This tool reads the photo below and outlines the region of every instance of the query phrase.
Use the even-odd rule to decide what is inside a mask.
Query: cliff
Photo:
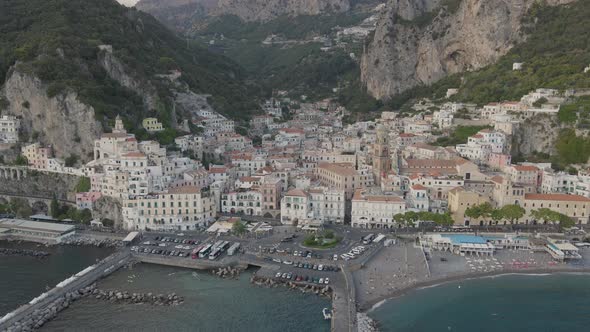
[[[5,84],[2,94],[9,103],[7,113],[22,117],[21,129],[25,137],[34,138],[33,141],[38,141],[44,144],[53,146],[57,158],[65,158],[72,154],[80,156],[83,160],[87,160],[93,153],[94,140],[100,135],[102,127],[100,123],[95,120],[95,113],[93,108],[81,102],[75,92],[71,91],[51,97],[47,95],[47,86],[36,77],[13,69]]]
[[[557,152],[555,146],[561,128],[555,115],[538,115],[527,119],[521,123],[519,125],[518,129],[512,137],[512,155],[530,155],[536,152],[541,152],[553,155]]]
[[[350,10],[350,0],[174,0],[170,1],[164,0],[142,0],[135,6],[140,10],[144,11],[153,15],[170,26],[178,28],[184,26],[186,21],[196,17],[231,15],[235,15],[245,21],[267,21],[280,16],[316,15],[333,12],[344,12]]]
[[[523,29],[522,19],[537,0],[390,0],[387,5],[387,9],[379,20],[375,33],[366,43],[361,61],[361,78],[370,94],[379,99],[385,99],[418,85],[428,85],[450,74],[478,69],[495,62],[516,44],[526,39]],[[558,5],[572,2],[576,0],[545,0],[547,5]]]

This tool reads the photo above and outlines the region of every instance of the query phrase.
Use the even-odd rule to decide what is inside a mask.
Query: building
[[[344,191],[347,199],[351,199],[356,188],[361,188],[361,177],[360,175],[351,164],[324,163],[320,163],[315,170],[315,175],[323,186]]]
[[[21,126],[20,119],[14,116],[6,115],[0,116],[0,143],[11,144],[17,143],[19,140],[19,130]]]
[[[253,216],[262,216],[262,193],[257,190],[237,189],[239,190],[221,194],[221,213],[242,214]]]
[[[541,184],[541,178],[542,172],[537,167],[528,165],[513,165],[504,169],[505,173],[509,175],[513,183],[524,185],[529,185],[537,187]]]
[[[389,149],[389,144],[388,133],[386,127],[380,124],[377,130],[377,138],[376,142],[373,147],[373,171],[374,179],[377,185],[380,185],[382,178],[386,176],[392,169],[392,164],[391,155]]]
[[[462,187],[458,187],[449,191],[448,196],[448,209],[456,225],[477,225],[475,224],[484,225],[484,220],[476,221],[478,220],[472,221],[465,217],[465,212],[468,208],[490,202],[488,197],[478,192],[467,190]]]
[[[416,211],[429,211],[430,209],[429,199],[428,192],[428,188],[424,187],[425,186],[419,184],[411,185],[408,195],[408,207]]]
[[[147,130],[149,132],[158,132],[163,130],[163,128],[162,123],[159,122],[157,118],[145,118],[142,122],[142,124],[143,128]]]
[[[533,219],[531,215],[531,211],[543,208],[547,208],[565,215],[573,219],[579,224],[587,224],[590,213],[590,198],[576,195],[558,194],[525,194],[522,206],[526,211],[526,215],[521,222],[530,223],[539,223],[543,221]]]
[[[367,228],[371,229],[376,228],[391,228],[395,226],[393,219],[394,215],[406,212],[406,203],[402,197],[392,195],[372,194],[360,189],[356,190],[352,200],[351,223],[352,227]]]
[[[86,209],[93,210],[95,202],[103,196],[100,192],[82,192],[76,194],[76,203],[77,209],[81,210]]]
[[[281,220],[283,224],[291,224],[303,222],[307,223],[312,222],[320,225],[326,223],[343,223],[345,214],[346,201],[344,191],[321,187],[309,189],[308,191],[298,189],[294,189],[287,192],[281,201]]]
[[[61,242],[65,238],[75,234],[75,226],[62,224],[15,219],[0,219],[0,239],[4,238],[11,239],[44,243],[51,244],[56,244]]]
[[[43,147],[38,143],[33,143],[22,148],[22,155],[27,159],[29,166],[35,169],[44,170],[48,168],[48,160],[53,156],[53,151],[51,147]]]
[[[143,196],[133,196],[123,199],[123,207],[122,211],[125,227],[129,230],[156,230],[165,231],[192,230],[206,225],[215,218],[216,206],[214,199],[207,190],[202,192],[198,187],[186,186],[187,187],[170,188],[167,192],[147,195]]]

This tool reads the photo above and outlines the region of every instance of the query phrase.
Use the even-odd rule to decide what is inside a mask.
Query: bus
[[[385,240],[385,235],[383,234],[379,234],[373,241],[373,243],[378,243],[382,241],[384,238]]]
[[[204,245],[200,245],[198,246],[194,249],[193,250],[191,254],[191,258],[193,259],[197,259],[198,258],[198,254],[204,247]]]
[[[372,242],[372,241],[374,238],[374,234],[369,234],[362,238],[362,240],[363,244],[367,245]]]
[[[213,250],[217,248],[222,245],[223,241],[224,242],[223,240],[218,240],[220,241],[215,242],[212,247],[212,251]]]
[[[221,248],[217,248],[211,251],[211,253],[209,253],[209,260],[214,260],[220,256],[222,252]]]
[[[208,255],[212,248],[212,245],[210,244],[208,244],[200,250],[198,254],[199,259],[200,258],[204,258]]]
[[[238,242],[234,242],[227,251],[227,255],[230,256],[234,255],[236,251],[240,248],[240,243]]]
[[[225,241],[217,248],[219,248],[222,250],[220,251],[224,251],[229,248],[230,244],[229,241]]]

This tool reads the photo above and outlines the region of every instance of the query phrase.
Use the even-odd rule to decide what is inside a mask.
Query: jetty
[[[1,318],[0,319],[0,331],[11,331],[14,324],[21,322],[26,321],[49,308],[53,304],[60,301],[60,299],[66,298],[71,294],[83,289],[96,282],[96,281],[109,275],[128,263],[132,257],[129,251],[119,251],[109,256],[96,264],[91,266],[68,278],[58,284],[52,289],[44,293]]]

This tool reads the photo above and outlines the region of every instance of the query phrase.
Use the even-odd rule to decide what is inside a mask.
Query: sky
[[[132,6],[136,4],[139,0],[116,0],[120,3],[127,6]]]

